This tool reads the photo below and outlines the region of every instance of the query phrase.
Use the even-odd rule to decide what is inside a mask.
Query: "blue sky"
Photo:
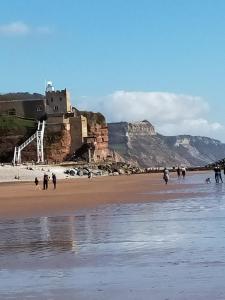
[[[0,92],[19,91],[43,92],[45,79],[52,80],[58,89],[67,87],[71,92],[74,105],[101,111],[106,114],[108,120],[117,121],[121,120],[136,121],[134,115],[129,113],[129,105],[138,111],[138,118],[147,118],[155,124],[160,131],[166,134],[183,133],[204,134],[225,140],[224,117],[225,105],[223,100],[225,92],[225,20],[224,16],[225,1],[221,0],[154,0],[73,0],[55,1],[31,0],[8,0],[0,4],[0,63],[1,69]],[[179,111],[172,117],[171,111],[176,110],[177,103],[181,104]],[[188,109],[193,110],[193,118],[185,114]],[[159,109],[156,104],[163,106],[166,100],[166,107]],[[194,128],[187,126],[189,119]],[[160,115],[152,114],[153,109]],[[123,91],[118,98],[118,91]]]

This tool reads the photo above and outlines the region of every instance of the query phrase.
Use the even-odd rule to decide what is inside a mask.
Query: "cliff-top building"
[[[55,91],[53,86],[51,82],[48,82],[47,89],[46,87],[45,98],[40,94],[38,99],[37,95],[34,99],[29,99],[17,98],[17,94],[12,94],[11,100],[8,95],[7,99],[4,99],[4,95],[0,101],[0,114],[9,115],[15,115],[21,117],[39,120],[40,119],[49,115],[65,114],[72,111],[69,92],[65,89],[60,91]]]
[[[48,82],[44,96],[36,94],[32,100],[25,97],[14,97],[18,94],[9,94],[4,100],[4,96],[0,97],[0,116],[13,116],[21,118],[39,120],[47,119],[47,124],[45,134],[45,157],[50,161],[55,161],[59,162],[67,159],[72,156],[75,152],[85,144],[93,150],[89,154],[89,160],[97,161],[105,160],[108,154],[108,130],[106,124],[97,124],[94,127],[92,121],[90,126],[90,120],[76,109],[72,107],[69,93],[66,89],[62,90],[55,90],[51,82]]]

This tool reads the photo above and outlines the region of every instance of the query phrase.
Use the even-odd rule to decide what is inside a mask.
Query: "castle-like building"
[[[69,92],[66,89],[58,91],[60,90],[55,91],[53,86],[51,82],[48,82],[45,93],[45,97],[40,97],[39,100],[36,96],[34,99],[10,99],[4,100],[4,99],[0,101],[0,114],[16,115],[21,117],[39,120],[46,117],[54,115],[65,114],[73,111],[72,109]]]
[[[84,145],[88,146],[88,159],[92,161],[97,161],[106,160],[108,153],[108,130],[106,124],[96,124],[92,122],[84,115],[76,109],[72,107],[69,93],[66,89],[62,90],[55,90],[51,82],[48,82],[46,87],[45,96],[35,97],[35,99],[9,99],[0,101],[0,115],[16,116],[28,119],[42,120],[46,120],[45,146],[45,156],[50,161],[55,161],[59,162],[64,160],[71,156]]]

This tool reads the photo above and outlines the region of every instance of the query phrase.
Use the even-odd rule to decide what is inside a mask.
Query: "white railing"
[[[21,151],[33,141],[36,139],[37,141],[37,161],[38,163],[42,162],[43,164],[44,160],[43,142],[45,126],[45,121],[41,122],[39,120],[38,124],[37,131],[23,143],[19,146],[18,147],[16,146],[14,150],[13,164],[15,165],[19,163],[20,165],[21,161]]]

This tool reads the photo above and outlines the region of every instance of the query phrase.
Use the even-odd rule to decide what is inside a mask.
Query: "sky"
[[[23,91],[44,93],[46,80],[52,80],[56,89],[66,88],[70,91],[73,105],[80,109],[99,111],[105,115],[108,122],[149,120],[160,133],[168,135],[182,134],[205,135],[225,141],[225,103],[224,99],[225,91],[225,0],[219,0],[63,0],[28,0],[7,0],[0,3],[0,93]]]

